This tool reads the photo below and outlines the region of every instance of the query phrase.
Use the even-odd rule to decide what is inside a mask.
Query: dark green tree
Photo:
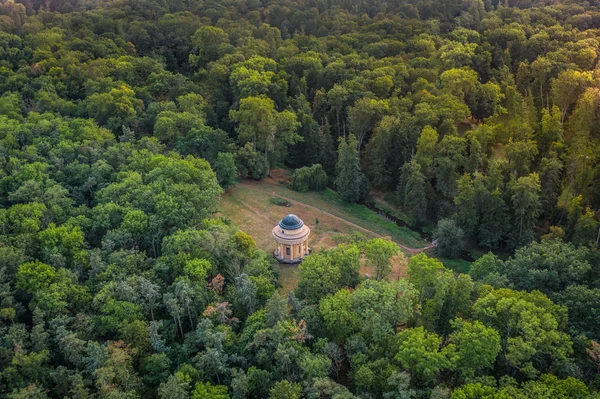
[[[357,142],[356,138],[349,136],[348,139],[340,138],[338,149],[338,161],[336,167],[337,176],[335,180],[335,184],[337,188],[338,193],[343,200],[349,202],[355,202],[359,200],[360,196],[361,174],[358,151],[356,150]]]
[[[214,165],[214,169],[220,186],[224,189],[235,186],[236,180],[238,173],[237,169],[234,155],[231,153],[219,153]]]
[[[434,236],[436,243],[437,252],[442,256],[450,258],[455,258],[459,255],[463,248],[464,242],[464,232],[453,219],[441,219],[438,223]]]

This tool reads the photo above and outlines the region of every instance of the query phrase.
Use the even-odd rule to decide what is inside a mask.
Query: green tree
[[[554,296],[559,304],[568,307],[569,330],[576,334],[585,334],[588,338],[599,341],[600,337],[597,327],[600,322],[600,289],[596,288],[589,288],[584,285],[571,284],[564,291],[556,293]]]
[[[367,136],[375,127],[384,115],[389,109],[388,101],[365,98],[362,98],[355,103],[348,111],[348,118],[350,130],[357,138],[356,147],[359,154],[363,144],[363,142]]]
[[[320,313],[325,322],[328,333],[337,343],[344,343],[349,336],[357,330],[359,321],[358,315],[354,312],[352,300],[352,293],[345,289],[341,289],[334,294],[326,297],[320,300],[319,305]]]
[[[515,380],[511,378],[507,378],[497,387],[489,385],[485,385],[480,382],[467,384],[462,387],[456,389],[452,394],[451,399],[473,399],[482,397],[505,398],[522,398],[526,399],[543,398],[559,398],[564,399],[587,398],[592,398],[585,383],[572,377],[560,380],[556,376],[548,374],[543,374],[538,381],[528,381],[519,386]]]
[[[427,383],[433,380],[437,373],[444,369],[452,367],[452,361],[450,356],[452,347],[441,348],[442,339],[436,334],[426,331],[422,326],[405,330],[398,334],[398,351],[394,358],[400,363],[402,367],[410,371],[414,376]]]
[[[554,106],[551,111],[544,109],[542,110],[541,129],[538,137],[539,153],[545,155],[552,150],[557,151],[561,150],[564,144],[564,130],[562,124],[560,112],[557,106]]]
[[[517,178],[525,175],[530,172],[532,163],[538,153],[538,148],[535,141],[531,140],[525,140],[513,141],[511,140],[505,147],[507,157],[509,161],[509,167],[513,175]]]
[[[412,148],[414,144],[413,130],[415,121],[406,113],[396,116],[385,115],[373,132],[373,135],[366,147],[366,157],[368,161],[368,166],[366,173],[372,186],[382,189],[392,189],[396,183],[397,177],[400,167],[412,157]]]
[[[335,84],[327,93],[327,98],[329,105],[335,110],[336,116],[336,122],[337,128],[338,138],[342,136],[340,125],[340,114],[344,113],[347,101],[349,97],[349,93],[347,89],[343,86],[339,84]],[[344,127],[344,138],[346,137],[345,130],[345,124]]]
[[[391,258],[399,253],[399,248],[397,244],[391,241],[379,238],[375,238],[364,243],[365,254],[370,263],[375,267],[377,280],[381,280],[387,277],[391,271]]]
[[[282,380],[277,382],[271,389],[269,393],[269,399],[300,399],[302,395],[302,389],[301,385],[296,383],[290,382],[286,380]]]
[[[517,289],[530,291],[538,290],[550,295],[563,290],[569,285],[584,283],[585,276],[592,269],[586,259],[588,251],[582,248],[577,248],[559,239],[554,239],[534,242],[517,250],[512,258],[504,262],[503,271],[512,285]]]
[[[315,253],[306,257],[299,267],[300,278],[296,292],[300,298],[306,299],[310,303],[318,303],[320,299],[328,295],[333,294],[342,288],[347,287],[353,288],[359,281],[360,256],[360,249],[355,245],[340,245],[332,250]]]
[[[410,257],[408,264],[408,270],[409,280],[418,291],[419,293],[419,303],[421,303],[424,298],[431,296],[431,291],[435,284],[439,272],[444,270],[443,264],[434,258],[430,258],[422,252],[420,254]]]
[[[220,186],[224,189],[235,186],[236,180],[238,173],[237,169],[234,155],[230,153],[219,153],[216,161],[214,165],[215,172]]]
[[[392,391],[388,391],[384,393],[384,398],[389,399],[412,399],[417,397],[417,391],[410,387],[410,377],[409,373],[405,372],[400,372],[394,371],[388,379],[387,384],[391,387]]]
[[[500,334],[492,328],[487,327],[479,321],[467,322],[457,319],[452,324],[455,330],[449,337],[449,342],[456,346],[455,363],[456,368],[464,379],[468,380],[473,378],[487,369],[491,368],[495,360],[501,349],[500,342]]]
[[[459,255],[463,248],[464,242],[464,232],[456,223],[453,219],[443,219],[438,222],[438,225],[434,234],[434,239],[437,241],[436,246],[438,253],[442,256],[450,258],[455,258]]]
[[[540,164],[540,180],[541,190],[540,195],[542,212],[546,217],[551,215],[552,211],[557,207],[558,199],[560,193],[561,183],[561,173],[563,168],[563,164],[557,157],[556,153],[552,152],[549,156],[541,159]]]
[[[264,154],[265,164],[270,165],[268,154],[274,152],[277,145],[284,145],[284,147],[295,143],[301,138],[296,131],[299,126],[296,116],[293,112],[286,110],[279,112],[275,109],[275,104],[270,98],[262,97],[247,97],[240,100],[239,110],[230,110],[230,117],[238,123],[237,131],[239,140],[243,144],[247,142],[252,142],[255,149],[261,149]]]
[[[547,357],[557,364],[564,364],[572,351],[570,338],[565,332],[567,308],[553,304],[551,300],[537,290],[531,293],[501,288],[497,290],[492,290],[481,296],[473,306],[474,317],[489,327],[493,328],[500,333],[502,350],[501,355],[501,363],[509,370],[518,370],[526,375],[533,377],[547,368],[548,363],[539,362],[540,358]]]
[[[5,92],[1,98],[0,115],[6,115],[8,118],[16,120],[22,120],[22,111],[23,106],[22,101],[19,97],[18,93]]]
[[[229,36],[223,29],[209,25],[203,26],[195,32],[191,39],[193,47],[189,60],[192,65],[203,66],[212,61],[216,61],[219,57],[221,55],[229,49]]]
[[[339,195],[344,201],[351,202],[359,201],[360,195],[361,174],[358,153],[356,149],[357,142],[356,138],[349,136],[347,140],[342,138],[339,139],[338,154],[338,161],[336,166],[337,176],[335,182]]]
[[[414,319],[418,311],[418,292],[411,284],[404,280],[396,282],[369,280],[363,282],[359,288],[352,294],[352,309],[360,319],[359,326],[362,337],[384,349],[390,344],[397,327],[400,323],[406,323]]]
[[[179,148],[184,148],[189,149],[191,146],[192,137],[201,132],[205,130],[204,120],[203,116],[197,112],[178,112],[166,110],[159,113],[156,118],[153,129],[155,136],[168,146],[172,147],[178,144]]]
[[[248,143],[239,149],[237,155],[237,169],[243,178],[251,177],[252,179],[259,180],[266,176],[267,172],[267,164],[264,159],[258,152],[254,150],[251,143]]]
[[[328,179],[327,175],[320,164],[315,164],[310,167],[304,167],[296,169],[294,171],[291,178],[290,188],[296,191],[305,192],[309,190],[324,190],[327,186]]]
[[[591,85],[593,80],[590,72],[582,72],[571,69],[567,69],[558,75],[552,82],[552,101],[561,109],[561,123],[564,123],[571,106],[576,102],[579,97],[587,87]]]
[[[313,379],[326,378],[330,374],[331,368],[331,360],[327,356],[318,354],[313,354],[307,351],[299,360],[299,365],[303,378],[308,381],[313,381]]]
[[[276,325],[279,321],[283,320],[287,317],[288,313],[288,305],[287,301],[285,297],[281,297],[279,293],[275,292],[267,302],[266,306],[267,316],[267,325],[272,326]]]
[[[107,92],[93,94],[87,98],[86,107],[89,116],[95,119],[101,125],[103,125],[114,132],[120,131],[123,126],[133,126],[137,119],[138,113],[141,112],[143,105],[142,101],[136,98],[133,90],[125,84],[120,87],[114,88]]]
[[[534,173],[527,176],[520,177],[511,187],[511,197],[513,212],[513,235],[512,240],[515,247],[526,244],[532,240],[533,228],[541,211],[540,194],[541,189],[538,175]]]
[[[479,281],[483,283],[488,284],[496,288],[508,287],[509,283],[507,278],[504,273],[504,262],[491,252],[482,256],[472,263],[469,273],[472,278],[476,281]]]
[[[191,393],[191,399],[228,399],[230,398],[227,387],[222,385],[213,385],[209,382],[204,383],[200,382],[195,385],[194,389]]]
[[[426,195],[426,179],[421,171],[421,167],[415,160],[407,163],[402,167],[400,179],[396,192],[397,197],[399,202],[404,205],[412,224],[419,225],[423,223],[426,219],[427,200]]]
[[[436,154],[436,149],[438,138],[437,130],[429,126],[425,126],[422,131],[417,142],[415,161],[419,164],[426,175],[431,174]]]
[[[159,354],[153,354],[146,357],[141,364],[141,369],[144,373],[143,382],[153,387],[157,387],[162,382],[167,380],[169,376],[169,371],[171,362],[165,353],[161,353]]]

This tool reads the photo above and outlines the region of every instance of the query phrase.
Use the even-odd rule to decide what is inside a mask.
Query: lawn
[[[382,236],[388,236],[400,244],[415,248],[422,248],[429,244],[426,240],[422,239],[419,234],[405,227],[401,227],[379,216],[374,212],[362,205],[343,202],[335,192],[329,189],[323,191],[302,193],[291,190],[287,187],[287,172],[279,169],[274,171],[274,178],[267,178],[260,181],[252,181],[246,180],[240,183],[234,190],[252,189],[265,191],[274,196],[280,196],[306,204],[336,216]],[[312,212],[312,218],[308,220],[299,215],[305,222],[310,221],[314,222],[314,217],[321,219],[322,212]]]
[[[317,192],[300,193],[291,191],[286,188],[279,189],[288,191],[288,198],[296,199],[312,205],[358,225],[373,231],[384,236],[389,236],[394,240],[401,244],[415,248],[420,248],[425,246],[429,243],[422,239],[419,234],[405,227],[401,227],[381,217],[374,212],[362,205],[358,204],[347,203],[341,200],[336,193],[329,189],[323,191]]]
[[[374,212],[361,205],[345,203],[338,199],[336,194],[330,190],[319,192],[299,193],[288,189],[286,184],[281,184],[281,180],[268,178],[259,182],[249,181],[239,181],[236,187],[228,189],[224,194],[220,204],[221,216],[251,236],[256,242],[258,247],[270,254],[274,246],[271,230],[282,217],[289,213],[293,213],[300,217],[311,230],[309,244],[314,251],[331,248],[336,245],[335,235],[348,234],[358,231],[368,239],[381,235],[390,237],[402,244],[419,248],[428,244],[419,235],[406,228],[402,228],[380,217]],[[283,265],[273,262],[280,273],[280,282],[282,286],[282,292],[286,293],[295,288],[298,278],[298,265]],[[406,275],[406,257],[402,255],[392,259],[393,268],[390,279],[396,280]],[[361,274],[373,275],[375,271],[362,263]],[[286,197],[290,206],[281,206],[276,199]],[[315,222],[319,219],[318,228]]]
[[[223,195],[220,205],[222,212],[222,217],[231,220],[232,224],[238,227],[252,237],[256,242],[258,247],[267,252],[271,252],[274,248],[274,241],[271,233],[272,229],[286,214],[293,213],[303,220],[306,225],[311,229],[309,244],[314,251],[323,248],[330,248],[335,245],[333,238],[336,234],[350,234],[357,229],[351,225],[328,214],[292,200],[289,207],[276,205],[271,200],[274,194],[264,191],[255,191],[243,183],[230,189]],[[375,235],[363,230],[358,230],[368,238],[374,238]],[[290,194],[290,190],[285,189],[285,194]],[[320,220],[317,228],[316,224],[316,218]]]
[[[266,178],[260,181],[243,180],[238,182],[237,186],[229,189],[224,194],[220,204],[222,216],[248,234],[255,240],[258,247],[268,253],[274,249],[274,241],[271,234],[272,229],[286,214],[293,213],[300,217],[311,230],[309,245],[315,251],[332,248],[336,245],[336,235],[347,235],[358,231],[368,239],[380,236],[390,237],[399,244],[414,248],[422,248],[429,243],[407,227],[401,227],[383,218],[362,205],[343,202],[334,191],[328,189],[323,191],[301,193],[290,190],[287,186],[288,171],[276,169],[273,178]],[[281,293],[287,293],[296,287],[298,279],[298,265],[282,265],[274,261],[275,267],[280,271]],[[389,279],[395,280],[406,276],[406,256],[401,255],[392,259],[393,268]],[[452,259],[438,258],[445,266],[457,272],[468,273],[471,263],[461,259]],[[391,214],[403,219],[407,216],[392,205],[382,196],[375,196],[377,205]],[[373,276],[374,270],[366,266],[363,259],[360,274]],[[437,257],[434,250],[427,250],[428,255]],[[476,258],[482,255],[469,251]],[[426,226],[426,230],[431,230],[431,226]]]

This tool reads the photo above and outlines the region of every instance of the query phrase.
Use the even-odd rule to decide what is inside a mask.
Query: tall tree
[[[381,280],[387,277],[391,271],[391,258],[399,253],[399,248],[397,244],[391,241],[379,238],[375,238],[365,243],[364,246],[366,256],[370,263],[375,267],[377,280]]]
[[[296,132],[299,125],[295,113],[288,110],[277,112],[274,102],[270,98],[264,97],[247,97],[240,100],[239,110],[230,110],[230,117],[239,124],[237,128],[238,137],[241,143],[252,142],[255,149],[263,150],[265,162],[270,165],[268,154],[274,152],[277,144],[285,147],[294,143],[302,138]],[[283,154],[275,154],[280,156]]]
[[[344,124],[343,135],[340,126],[340,114],[344,114],[346,103],[349,97],[349,93],[347,89],[343,86],[336,83],[327,93],[327,98],[328,102],[332,109],[334,109],[336,114],[336,122],[338,137],[346,137],[345,125]]]
[[[491,368],[495,360],[501,349],[500,343],[501,339],[500,334],[494,329],[486,326],[479,321],[467,322],[457,319],[452,323],[455,330],[449,337],[449,341],[456,346],[456,368],[461,374],[463,378],[468,380],[473,378],[487,369]]]
[[[438,135],[437,130],[429,126],[425,126],[422,131],[417,142],[415,158],[414,159],[421,167],[425,175],[431,176],[433,170],[432,170],[436,154],[436,147],[438,140]]]
[[[350,130],[357,137],[357,149],[360,153],[364,141],[368,134],[372,131],[382,118],[389,110],[389,106],[387,102],[383,100],[379,100],[364,98],[357,101],[348,111],[348,118]]]
[[[564,123],[568,113],[573,104],[577,101],[578,97],[584,92],[586,88],[592,84],[593,79],[590,72],[582,72],[571,69],[567,69],[558,75],[552,82],[552,101],[560,108],[561,114],[560,122]]]
[[[529,243],[533,238],[533,228],[541,211],[540,193],[541,189],[538,175],[534,173],[520,178],[511,186],[511,197],[513,213],[513,236],[511,237],[514,247]]]
[[[350,136],[346,139],[340,137],[338,148],[338,161],[336,166],[337,176],[335,182],[339,195],[344,201],[351,202],[355,202],[359,200],[361,187],[362,174],[360,168],[359,157],[357,147],[357,138]]]
[[[422,224],[426,218],[427,201],[426,194],[426,179],[421,171],[421,167],[416,161],[412,161],[405,164],[402,168],[400,179],[396,192],[399,202],[403,204],[413,224],[418,225]]]
[[[443,219],[438,222],[437,228],[435,232],[434,237],[437,242],[437,251],[442,256],[450,258],[456,258],[462,250],[464,245],[464,232],[453,219]]]
[[[564,331],[567,308],[556,305],[538,290],[531,293],[506,289],[499,289],[490,291],[478,299],[473,306],[473,315],[485,325],[493,328],[500,333],[502,350],[500,364],[506,367],[507,371],[517,370],[531,377],[537,375],[539,371],[545,371],[551,363],[541,362],[537,360],[546,357],[554,361],[557,365],[564,364],[572,350],[572,344],[569,336]]]
[[[441,348],[441,339],[437,334],[426,331],[422,326],[401,331],[398,335],[399,348],[395,358],[403,367],[407,369],[423,382],[428,383],[443,369],[451,367],[451,361],[449,349]]]
[[[231,153],[219,153],[216,161],[214,165],[214,169],[220,186],[224,189],[235,186],[238,173],[237,169],[234,155]]]

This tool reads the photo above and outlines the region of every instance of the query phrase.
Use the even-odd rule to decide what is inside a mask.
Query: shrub
[[[326,188],[328,179],[326,172],[323,169],[321,164],[315,164],[309,167],[304,167],[296,169],[292,175],[292,180],[289,187],[295,191],[304,192],[311,190],[322,190]]]
[[[281,198],[277,197],[271,197],[269,200],[270,203],[276,205],[281,206],[285,206],[289,207],[291,204],[287,201]]]

